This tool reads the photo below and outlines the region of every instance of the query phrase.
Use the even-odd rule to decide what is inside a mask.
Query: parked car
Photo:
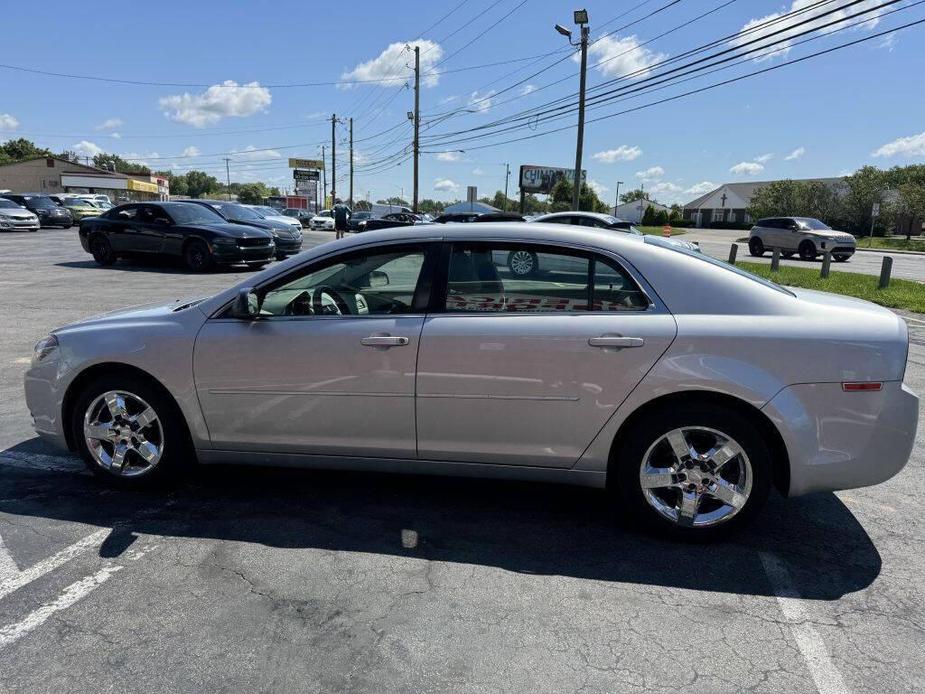
[[[423,223],[420,217],[414,213],[406,212],[393,212],[378,218],[371,218],[361,221],[358,225],[358,231],[362,232],[401,226],[408,226]]]
[[[323,210],[316,215],[314,215],[310,221],[310,228],[313,230],[328,230],[333,231],[335,228],[335,222],[331,210]]]
[[[356,232],[360,230],[360,223],[367,221],[373,217],[370,211],[357,211],[352,213],[351,217],[348,220],[347,227],[348,231]]]
[[[749,253],[754,256],[762,256],[768,250],[780,249],[782,256],[788,258],[797,253],[802,260],[812,260],[829,250],[837,262],[847,261],[856,251],[856,238],[848,233],[834,230],[820,220],[806,217],[774,217],[761,219],[752,228],[749,235]]]
[[[244,207],[252,209],[259,215],[265,219],[276,222],[288,225],[290,229],[297,232],[301,238],[302,223],[297,219],[294,219],[288,216],[284,215],[278,210],[269,206],[255,205],[244,205]]]
[[[79,222],[84,218],[97,216],[102,213],[102,209],[87,200],[76,197],[61,197],[60,204],[70,212],[74,222]]]
[[[633,223],[622,220],[607,214],[578,211],[570,211],[546,214],[536,217],[534,221],[540,223],[547,223],[562,224],[612,230],[639,236],[644,235]],[[510,255],[509,261],[512,272],[523,275],[528,275],[538,270],[538,258],[522,253]],[[699,244],[676,238],[671,238],[664,241],[679,248],[700,253]]]
[[[38,231],[40,227],[39,219],[36,215],[20,205],[8,199],[0,197],[0,231]]]
[[[503,222],[507,221],[518,222],[522,222],[526,221],[525,217],[517,213],[509,212],[488,212],[484,213],[472,212],[457,212],[455,213],[444,213],[433,219],[433,223],[460,223],[483,222]]]
[[[276,253],[273,235],[267,229],[229,222],[207,205],[192,205],[181,202],[160,202],[156,203],[131,203],[115,207],[99,216],[85,219],[80,224],[79,237],[84,250],[92,254],[97,263],[104,266],[112,265],[117,259],[144,256],[181,257],[188,268],[194,271],[205,271],[213,266],[243,263],[259,268],[271,261]]]
[[[209,298],[120,311],[57,329],[37,343],[24,386],[36,432],[52,443],[78,452],[96,475],[120,487],[141,487],[166,481],[192,465],[230,462],[544,480],[607,488],[618,507],[634,513],[642,527],[694,539],[712,539],[754,519],[773,485],[786,497],[876,484],[897,475],[910,457],[918,419],[918,399],[903,383],[909,343],[906,325],[898,315],[868,302],[809,290],[785,289],[720,261],[648,237],[555,224],[444,226],[408,226],[346,237],[311,249]],[[513,274],[506,264],[508,253],[521,249],[540,255],[542,271],[529,278]]]
[[[56,226],[68,229],[73,223],[73,218],[69,210],[58,205],[46,195],[29,193],[22,194],[8,193],[1,196],[27,209],[36,215],[42,227],[49,227]]]
[[[310,227],[311,220],[314,215],[310,210],[297,208],[287,208],[282,211],[282,215],[288,217],[293,218],[300,222],[300,223],[303,228]]]
[[[233,223],[263,229],[271,233],[274,238],[277,259],[282,259],[301,251],[303,239],[301,229],[295,229],[293,224],[289,220],[282,222],[266,219],[252,209],[240,204],[228,201],[197,199],[177,201],[182,204],[195,204],[207,207],[216,212],[226,220]]]

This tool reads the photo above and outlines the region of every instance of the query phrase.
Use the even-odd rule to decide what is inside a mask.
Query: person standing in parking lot
[[[335,222],[336,239],[343,238],[344,234],[347,230],[347,222],[351,215],[351,210],[337,197],[332,212]]]

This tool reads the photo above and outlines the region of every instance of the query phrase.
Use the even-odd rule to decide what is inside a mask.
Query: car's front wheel
[[[765,251],[764,245],[761,239],[757,237],[750,238],[748,243],[749,251],[750,255],[757,257],[763,256]]]
[[[124,487],[140,487],[154,485],[173,477],[185,461],[190,459],[187,434],[178,408],[165,394],[142,378],[126,374],[115,374],[100,377],[85,387],[76,398],[71,420],[73,440],[89,469],[107,482]]]
[[[538,257],[535,253],[525,250],[516,250],[509,253],[507,261],[507,264],[511,272],[518,277],[526,277],[536,272],[539,265]]]
[[[810,261],[815,260],[817,253],[815,245],[810,241],[804,241],[799,244],[798,251],[801,260]]]
[[[116,262],[117,258],[108,240],[103,236],[96,236],[90,240],[90,251],[95,261],[102,266],[109,266]]]
[[[184,259],[185,263],[189,269],[195,272],[202,272],[208,270],[212,264],[212,258],[210,250],[207,244],[198,240],[194,240],[187,245],[184,251]]]
[[[769,493],[771,478],[771,456],[767,445],[752,421],[735,409],[710,403],[665,408],[636,422],[619,442],[611,468],[625,507],[644,528],[683,539],[706,540],[717,539],[749,522],[762,507]]]

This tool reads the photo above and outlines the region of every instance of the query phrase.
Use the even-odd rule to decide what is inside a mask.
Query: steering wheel
[[[314,289],[312,297],[312,306],[314,315],[350,315],[351,313],[349,306],[342,296],[334,289],[327,285],[320,285]],[[327,295],[333,304],[325,304],[322,300],[323,295]]]

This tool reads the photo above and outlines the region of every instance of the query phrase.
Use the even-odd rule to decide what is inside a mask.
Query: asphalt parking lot
[[[75,458],[46,448],[33,436],[21,390],[33,343],[58,325],[122,306],[210,293],[247,274],[233,269],[202,275],[151,265],[98,266],[81,250],[74,230],[0,235],[0,614],[0,691],[70,691],[644,692],[657,691],[714,692],[908,692],[925,690],[925,520],[919,512],[925,493],[924,426],[910,464],[898,477],[879,487],[786,500],[774,496],[756,526],[724,545],[690,546],[659,541],[613,522],[603,493],[537,484],[241,468],[208,468],[167,494],[114,492],[99,486]],[[925,317],[907,316],[913,336],[906,382],[925,395]],[[328,241],[334,233],[310,232],[305,245]]]

